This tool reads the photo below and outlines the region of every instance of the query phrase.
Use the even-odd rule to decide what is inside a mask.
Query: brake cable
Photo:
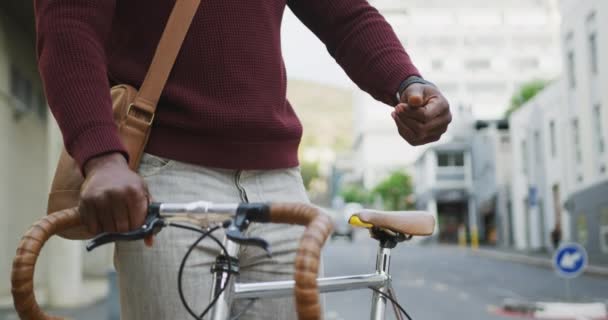
[[[182,259],[178,273],[178,290],[181,302],[188,312],[194,319],[201,320],[210,310],[217,301],[226,288],[224,285],[217,293],[209,304],[198,317],[186,300],[184,295],[182,283],[185,264],[192,251],[201,241],[207,237],[209,237],[220,246],[226,257],[229,257],[228,251],[225,247],[212,233],[220,229],[220,226],[216,226],[206,231],[185,225],[174,223],[170,223],[169,226],[180,228],[200,233],[201,234],[195,242],[189,246],[188,250]],[[230,281],[231,273],[228,273],[226,279],[226,285]]]
[[[412,320],[412,319],[402,306],[398,303],[394,296],[393,297],[394,293],[392,288],[393,287],[389,288],[389,294],[388,294],[377,289],[372,287],[368,287],[368,288],[387,299],[395,306],[406,316],[408,320]]]

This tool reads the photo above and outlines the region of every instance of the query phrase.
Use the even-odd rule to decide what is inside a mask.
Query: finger
[[[433,137],[439,137],[439,138],[447,131],[447,127],[442,127],[435,129],[429,132],[426,136],[426,138]]]
[[[405,104],[400,104],[395,107],[395,111],[400,118],[405,117],[409,118],[414,119],[422,123],[425,123],[427,119],[424,108],[410,107],[409,105]]]
[[[122,233],[126,232],[130,230],[130,223],[128,206],[127,206],[124,195],[118,192],[112,193],[109,197],[112,204],[112,210],[113,220],[115,224],[116,231]]]
[[[114,223],[112,208],[107,205],[109,200],[107,194],[102,196],[98,197],[93,201],[91,203],[92,207],[94,207],[96,214],[98,220],[102,227],[102,231],[107,232],[115,232],[116,230],[115,221]]]
[[[419,83],[413,83],[405,89],[401,98],[401,102],[406,103],[413,107],[422,107],[424,100],[424,85]]]
[[[418,145],[423,145],[434,142],[438,141],[440,139],[441,135],[436,135],[434,136],[430,136],[418,142]]]
[[[412,144],[416,139],[414,132],[404,124],[403,123],[395,114],[392,114],[394,120],[397,126],[400,136],[405,139],[408,143]]]
[[[100,225],[99,225],[94,211],[88,203],[88,201],[83,199],[80,203],[79,207],[79,211],[81,220],[81,222],[87,229],[91,234],[96,235],[100,232]]]
[[[447,130],[448,125],[451,123],[452,119],[452,114],[447,111],[442,114],[439,115],[433,119],[429,122],[425,124],[426,131],[429,132],[433,132],[439,129],[444,129],[444,131]]]
[[[440,95],[436,95],[429,98],[429,99],[424,109],[426,119],[432,119],[436,117],[449,111],[449,103],[444,97]]]
[[[127,201],[129,212],[130,225],[132,230],[138,228],[142,226],[145,220],[147,213],[148,203],[149,201],[147,195],[141,188],[132,187],[128,189],[129,201]]]
[[[412,132],[412,135],[414,139],[421,139],[424,132],[424,127],[425,125],[415,120],[408,118],[401,118],[397,117],[398,122],[397,123],[399,128],[405,128]]]
[[[144,244],[148,247],[152,247],[154,243],[154,237],[155,236],[151,235],[144,238]]]

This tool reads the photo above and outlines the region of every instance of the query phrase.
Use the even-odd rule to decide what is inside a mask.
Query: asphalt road
[[[392,253],[391,272],[394,287],[401,304],[414,319],[432,320],[457,319],[479,320],[486,319],[509,319],[496,313],[494,309],[502,304],[505,299],[516,299],[526,301],[558,301],[566,299],[565,281],[557,278],[552,270],[476,256],[469,251],[457,247],[435,246],[422,246],[405,243],[394,249]],[[358,233],[354,243],[349,243],[345,240],[335,240],[324,250],[326,276],[374,272],[377,242],[369,239],[365,233]],[[326,320],[349,319],[369,319],[371,293],[368,289],[355,292],[326,294]],[[571,281],[571,297],[576,300],[608,302],[608,278],[592,277],[585,276]]]
[[[475,255],[466,250],[455,247],[437,246],[421,246],[405,242],[392,251],[391,271],[394,287],[400,302],[414,320],[443,320],[448,319],[461,320],[510,319],[495,313],[494,308],[501,305],[504,300],[509,298],[527,301],[551,301],[566,299],[565,282],[557,278],[551,270],[515,263],[501,261]],[[368,238],[366,232],[356,234],[354,243],[339,239],[331,242],[324,251],[325,276],[333,276],[374,272],[377,242]],[[346,319],[350,320],[369,319],[371,291],[365,289],[351,292],[331,293],[325,295],[325,320]],[[571,282],[572,297],[578,300],[608,302],[608,278],[583,276]],[[61,310],[52,313],[68,316],[73,319],[108,320],[107,306],[103,302],[76,310]],[[12,320],[17,319],[13,312],[6,310],[0,310],[0,319]],[[386,319],[393,319],[392,313]]]

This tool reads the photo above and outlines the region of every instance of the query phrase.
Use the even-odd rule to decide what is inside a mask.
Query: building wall
[[[0,279],[9,279],[12,260],[21,235],[33,221],[45,214],[47,184],[46,116],[35,109],[26,113],[24,108],[25,104],[17,99],[12,93],[11,84],[18,77],[26,89],[29,83],[30,98],[39,97],[42,91],[37,75],[33,41],[18,29],[12,28],[12,21],[0,12],[0,182],[0,220]],[[0,296],[10,294],[10,282],[0,280]],[[37,284],[45,279],[45,268],[38,268],[36,276]],[[45,263],[46,257],[42,257],[41,264]],[[18,73],[17,77],[11,74]]]
[[[600,154],[598,148],[598,139],[603,139],[605,145],[608,135],[608,92],[601,86],[608,81],[608,63],[605,58],[608,54],[608,35],[605,30],[608,30],[608,3],[600,0],[587,0],[585,1],[562,1],[562,10],[569,13],[563,17],[562,36],[564,43],[563,54],[565,66],[564,76],[567,80],[564,85],[564,92],[567,92],[568,109],[570,114],[570,139],[573,139],[572,121],[578,118],[580,139],[581,159],[576,159],[576,148],[568,160],[576,166],[576,170],[570,172],[569,179],[572,183],[572,191],[583,189],[608,177],[608,149]],[[589,36],[594,30],[597,34],[597,44],[598,70],[595,75],[591,70],[591,52],[589,44]],[[595,105],[600,105],[602,124],[601,133],[596,129],[595,120],[599,119],[594,112]],[[574,55],[574,65],[571,72],[569,66],[569,52]],[[595,14],[595,19],[590,19],[591,14]],[[574,85],[570,84],[570,79],[574,79]],[[572,147],[577,147],[575,142]]]
[[[10,279],[12,260],[21,237],[30,225],[46,214],[46,203],[49,186],[63,143],[58,129],[47,107],[37,69],[34,38],[28,33],[22,30],[13,19],[0,12],[0,182],[0,253],[0,279]],[[45,247],[37,265],[35,278],[39,302],[63,306],[78,305],[91,296],[82,291],[82,274],[105,275],[110,266],[112,248],[102,248],[96,252],[83,255],[84,250],[83,243],[53,238]],[[10,281],[0,281],[0,301],[4,303],[10,295]]]
[[[498,234],[497,242],[505,246],[510,241],[509,220],[509,216],[507,204],[508,200],[508,194],[503,191],[510,185],[510,167],[511,147],[509,134],[506,129],[498,130],[496,122],[491,122],[488,127],[476,131],[473,136],[472,141],[472,157],[473,185],[475,204],[475,209],[479,218],[478,224],[480,234],[485,234],[484,226],[482,219],[484,215],[490,214],[494,214],[496,231]]]
[[[510,126],[513,156],[512,161],[513,165],[511,189],[515,243],[516,248],[536,250],[552,248],[551,232],[555,230],[557,220],[561,221],[562,240],[568,240],[570,236],[569,229],[570,218],[567,211],[563,207],[563,203],[570,189],[567,177],[569,169],[566,159],[570,148],[564,124],[568,122],[568,109],[564,102],[563,87],[563,81],[557,81],[546,88],[512,115],[510,119]],[[559,187],[559,200],[554,198],[554,186]]]
[[[565,0],[561,2],[563,15],[561,36],[564,44],[562,53],[565,66],[564,71],[565,83],[563,89],[567,97],[569,119],[566,127],[569,144],[569,157],[566,157],[567,168],[572,168],[567,174],[570,187],[565,201],[572,214],[570,230],[572,239],[585,244],[592,260],[608,263],[608,248],[602,247],[602,240],[607,235],[599,233],[601,229],[608,229],[608,200],[598,194],[605,194],[608,177],[608,150],[606,146],[608,139],[608,92],[604,87],[608,80],[608,64],[606,58],[608,51],[608,2],[600,0],[577,1]],[[573,126],[574,120],[578,121],[578,127]]]

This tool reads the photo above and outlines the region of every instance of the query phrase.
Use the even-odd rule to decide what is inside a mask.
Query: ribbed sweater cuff
[[[397,105],[399,102],[396,97],[396,95],[402,82],[406,80],[409,76],[415,76],[422,77],[420,73],[417,69],[413,64],[407,64],[400,67],[393,68],[394,71],[389,73],[385,81],[386,85],[385,86],[389,91],[385,93],[381,100],[390,105]]]
[[[107,125],[99,125],[91,127],[82,133],[76,138],[67,150],[78,164],[82,173],[85,164],[91,158],[105,154],[116,152],[122,153],[128,161],[129,156],[124,147],[119,137],[117,127],[113,124],[109,124]]]

